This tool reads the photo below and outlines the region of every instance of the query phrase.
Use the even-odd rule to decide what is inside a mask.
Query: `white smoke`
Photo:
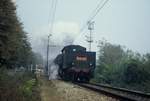
[[[57,79],[58,75],[58,67],[59,69],[58,65],[57,65],[54,63],[52,63],[49,67],[48,72],[49,76],[49,80]]]
[[[16,3],[16,0],[10,0],[15,3]]]
[[[54,22],[54,27],[52,37],[51,35],[50,40],[49,45],[50,43],[49,59],[53,58],[60,53],[61,50],[64,46],[73,44],[73,42],[78,35],[79,33],[79,24],[77,22],[63,21],[59,21],[55,23]],[[40,55],[42,55],[44,59],[46,59],[47,45],[48,36],[49,30],[49,26],[45,25],[45,26],[36,27],[32,29],[32,34],[30,36],[30,40],[32,44],[32,47],[33,51],[40,53],[42,54]]]

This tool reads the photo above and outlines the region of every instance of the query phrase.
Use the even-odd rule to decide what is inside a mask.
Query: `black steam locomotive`
[[[83,47],[78,45],[71,45],[67,46],[62,49],[62,53],[58,55],[54,61],[57,65],[58,63],[59,68],[58,73],[61,78],[65,80],[80,81],[88,82],[90,79],[91,78],[92,78],[94,74],[95,64],[96,56],[96,52],[89,52],[85,50],[87,49]]]

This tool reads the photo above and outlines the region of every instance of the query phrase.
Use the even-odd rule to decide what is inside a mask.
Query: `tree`
[[[96,69],[95,76],[95,80],[96,82],[105,83],[118,87],[124,87],[129,89],[133,89],[140,90],[146,92],[150,92],[150,85],[149,87],[150,81],[150,55],[148,52],[146,55],[142,55],[136,52],[134,52],[131,50],[129,50],[125,51],[122,46],[109,43],[106,41],[100,41],[99,46],[100,47],[99,52],[99,58],[97,62],[98,63]]]
[[[116,69],[118,68],[120,63],[121,63],[121,61],[125,55],[125,53],[123,49],[120,45],[113,45],[109,43],[106,41],[99,41],[99,45],[98,45],[100,49],[99,52],[99,57],[98,62],[97,60],[98,65],[96,69],[96,74],[97,76],[95,77],[98,77],[97,80],[102,81],[108,83],[112,83],[114,79],[115,75],[116,76],[115,72],[116,74]]]
[[[26,66],[31,62],[29,61],[31,57],[30,57],[32,53],[31,47],[29,42],[28,41],[27,34],[28,33],[24,32],[22,25],[18,19],[16,15],[16,8],[14,4],[11,0],[0,0],[0,59],[1,63],[0,65],[5,65],[9,68],[11,68],[17,66],[17,65],[19,66],[21,65]]]

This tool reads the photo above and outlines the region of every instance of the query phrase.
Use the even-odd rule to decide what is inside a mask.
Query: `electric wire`
[[[53,33],[53,28],[55,19],[56,9],[57,4],[57,0],[55,0],[54,9],[52,17],[51,26],[50,33]]]
[[[85,21],[87,22],[91,20],[90,19],[92,16],[92,15],[96,14],[95,13],[99,8],[104,0],[101,0],[96,7],[92,12],[88,18],[88,20]],[[86,27],[87,27],[87,23],[85,23],[81,29],[80,28],[80,32],[83,32]]]
[[[101,0],[93,11],[90,15],[92,16],[97,10],[97,8],[98,10],[104,0]],[[89,18],[90,18],[90,17],[89,16]]]
[[[86,30],[85,30],[87,26],[87,22],[92,21],[96,16],[102,9],[106,4],[109,0],[101,0],[96,7],[92,12],[89,17],[87,21],[80,30],[80,32],[79,37],[82,33],[82,35],[85,34]],[[76,40],[77,39],[73,40],[76,41]]]
[[[105,5],[109,0],[106,0],[102,5],[101,7],[100,5],[100,7],[96,12],[89,20],[90,21],[92,21],[100,11]]]
[[[49,1],[50,5],[50,9],[48,17],[48,28],[50,31],[51,27],[51,20],[52,16],[51,18],[53,10],[54,0],[49,0],[50,2]]]
[[[105,0],[106,1],[102,0],[98,4],[95,9],[93,11],[88,19],[87,22],[89,21],[92,21],[109,0]],[[83,25],[83,27],[80,29],[80,33],[82,33],[87,26],[87,23]],[[103,2],[104,2],[104,3]],[[103,4],[102,3],[103,3]]]
[[[49,20],[50,18],[49,23],[49,35],[53,33],[53,28],[55,17],[56,10],[57,4],[57,0],[52,0],[51,3],[52,3],[51,6],[50,10],[51,10],[50,14],[49,15]]]

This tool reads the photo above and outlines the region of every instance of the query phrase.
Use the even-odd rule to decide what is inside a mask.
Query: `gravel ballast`
[[[94,91],[92,91],[88,89],[80,87],[71,83],[67,83],[62,81],[56,80],[51,80],[51,81],[55,87],[54,88],[56,89],[57,95],[58,93],[60,97],[60,101],[119,101],[111,97],[109,97],[103,94],[98,93]]]

